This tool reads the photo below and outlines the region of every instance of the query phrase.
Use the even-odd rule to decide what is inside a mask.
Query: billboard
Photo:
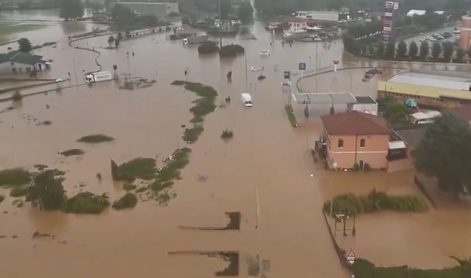
[[[383,26],[384,24],[383,30],[382,39],[384,43],[389,43],[391,40],[393,36],[392,31],[393,33],[394,27],[394,13],[398,8],[398,2],[394,1],[385,1],[385,8],[383,16]]]

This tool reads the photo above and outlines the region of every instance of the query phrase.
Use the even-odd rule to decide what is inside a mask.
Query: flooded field
[[[283,70],[295,70],[299,62],[308,62],[308,70],[315,68],[312,61],[316,50],[315,44],[299,43],[283,47],[278,40],[270,47],[271,36],[257,24],[254,28],[257,41],[222,40],[224,44],[236,42],[245,47],[248,66],[265,67],[266,81],[256,81],[256,74],[249,72],[246,81],[245,58],[221,59],[217,56],[199,57],[195,47],[183,47],[181,42],[169,42],[164,33],[122,43],[118,50],[106,50],[107,36],[75,42],[74,46],[94,48],[100,52],[99,62],[106,71],[117,65],[119,75],[127,74],[157,80],[151,87],[133,91],[121,90],[112,82],[79,87],[26,98],[11,111],[0,114],[0,168],[21,167],[31,168],[36,164],[44,164],[67,172],[64,184],[70,197],[80,190],[79,183],[86,183],[84,189],[96,193],[108,192],[112,201],[124,194],[121,184],[111,181],[110,158],[121,163],[137,157],[167,157],[177,148],[188,146],[180,137],[191,117],[188,111],[196,95],[170,83],[179,79],[200,82],[213,87],[219,94],[217,104],[230,95],[233,100],[229,106],[219,108],[205,119],[203,136],[191,146],[190,164],[182,171],[183,179],[175,183],[176,198],[163,208],[153,201],[139,203],[134,210],[116,212],[111,210],[96,216],[81,216],[39,212],[28,207],[16,208],[9,197],[0,204],[0,234],[9,237],[0,239],[0,256],[4,265],[1,273],[7,277],[28,277],[33,274],[38,278],[64,275],[68,277],[145,277],[157,275],[168,277],[208,277],[227,268],[222,274],[253,276],[253,257],[265,262],[264,272],[267,277],[304,277],[316,272],[316,277],[347,277],[336,257],[320,207],[330,196],[330,184],[335,195],[345,191],[364,192],[364,185],[407,192],[411,178],[411,172],[394,174],[374,173],[359,177],[349,173],[318,173],[307,150],[321,132],[319,120],[314,118],[294,130],[290,127],[283,106],[287,99],[280,86]],[[451,263],[445,256],[465,254],[465,232],[469,218],[435,212],[421,215],[377,214],[358,218],[358,237],[340,242],[346,249],[354,248],[358,255],[380,264],[391,265],[407,263],[416,266],[441,267]],[[73,31],[56,34],[57,48],[41,48],[37,53],[54,60],[51,71],[46,74],[51,78],[72,78],[63,85],[83,84],[85,72],[96,70],[95,54],[67,46],[67,35],[92,29],[90,24],[79,22],[81,31],[58,24],[56,28],[69,28]],[[352,90],[355,94],[375,96],[374,82],[364,84],[359,77],[365,70],[350,73],[346,71],[324,76],[318,85],[319,90]],[[335,41],[324,47],[318,46],[318,67],[328,67],[332,60],[342,60],[341,66],[375,66],[371,62],[355,61],[343,54],[341,41]],[[240,230],[213,231],[182,229],[178,226],[207,227],[224,227],[228,222],[225,212],[240,212]],[[90,146],[75,141],[88,134],[105,134],[116,138],[113,142]],[[245,109],[240,101],[240,93],[249,91],[250,83],[256,84],[253,88],[253,108]],[[74,147],[85,150],[84,156],[65,158],[57,153]],[[52,122],[50,126],[35,125],[25,119],[24,114]],[[220,134],[226,127],[234,131],[234,138],[227,142],[221,141]],[[317,86],[307,79],[302,86],[306,90]],[[261,49],[271,49],[270,57],[260,57]],[[228,84],[225,76],[228,71],[233,71],[233,82]],[[51,234],[56,237],[32,237],[35,232]],[[217,257],[230,258],[232,266]],[[187,67],[190,71],[186,79],[183,72]],[[451,226],[458,235],[448,234]],[[43,33],[37,30],[38,44]],[[102,174],[101,182],[96,179],[97,172]],[[405,253],[406,248],[413,248],[413,252]],[[1,109],[11,103],[0,103]],[[319,112],[329,108],[319,107]]]

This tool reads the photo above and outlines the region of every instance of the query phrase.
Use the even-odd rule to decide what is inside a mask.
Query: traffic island
[[[296,118],[294,113],[293,108],[291,104],[286,104],[285,106],[285,110],[289,121],[292,127],[298,127],[297,119]]]

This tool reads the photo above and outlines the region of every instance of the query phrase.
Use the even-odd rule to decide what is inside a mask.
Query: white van
[[[243,103],[245,107],[251,107],[253,106],[252,102],[252,98],[250,94],[247,93],[243,93],[241,94],[242,98],[242,103]]]

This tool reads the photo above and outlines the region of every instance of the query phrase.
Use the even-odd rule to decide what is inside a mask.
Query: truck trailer
[[[209,40],[209,36],[205,35],[203,36],[197,36],[185,38],[184,37],[183,42],[185,45],[192,44],[196,44],[203,43]]]
[[[86,74],[85,79],[87,83],[94,83],[98,82],[109,81],[113,79],[113,74],[109,71],[100,71],[102,72],[98,72],[90,73]]]

